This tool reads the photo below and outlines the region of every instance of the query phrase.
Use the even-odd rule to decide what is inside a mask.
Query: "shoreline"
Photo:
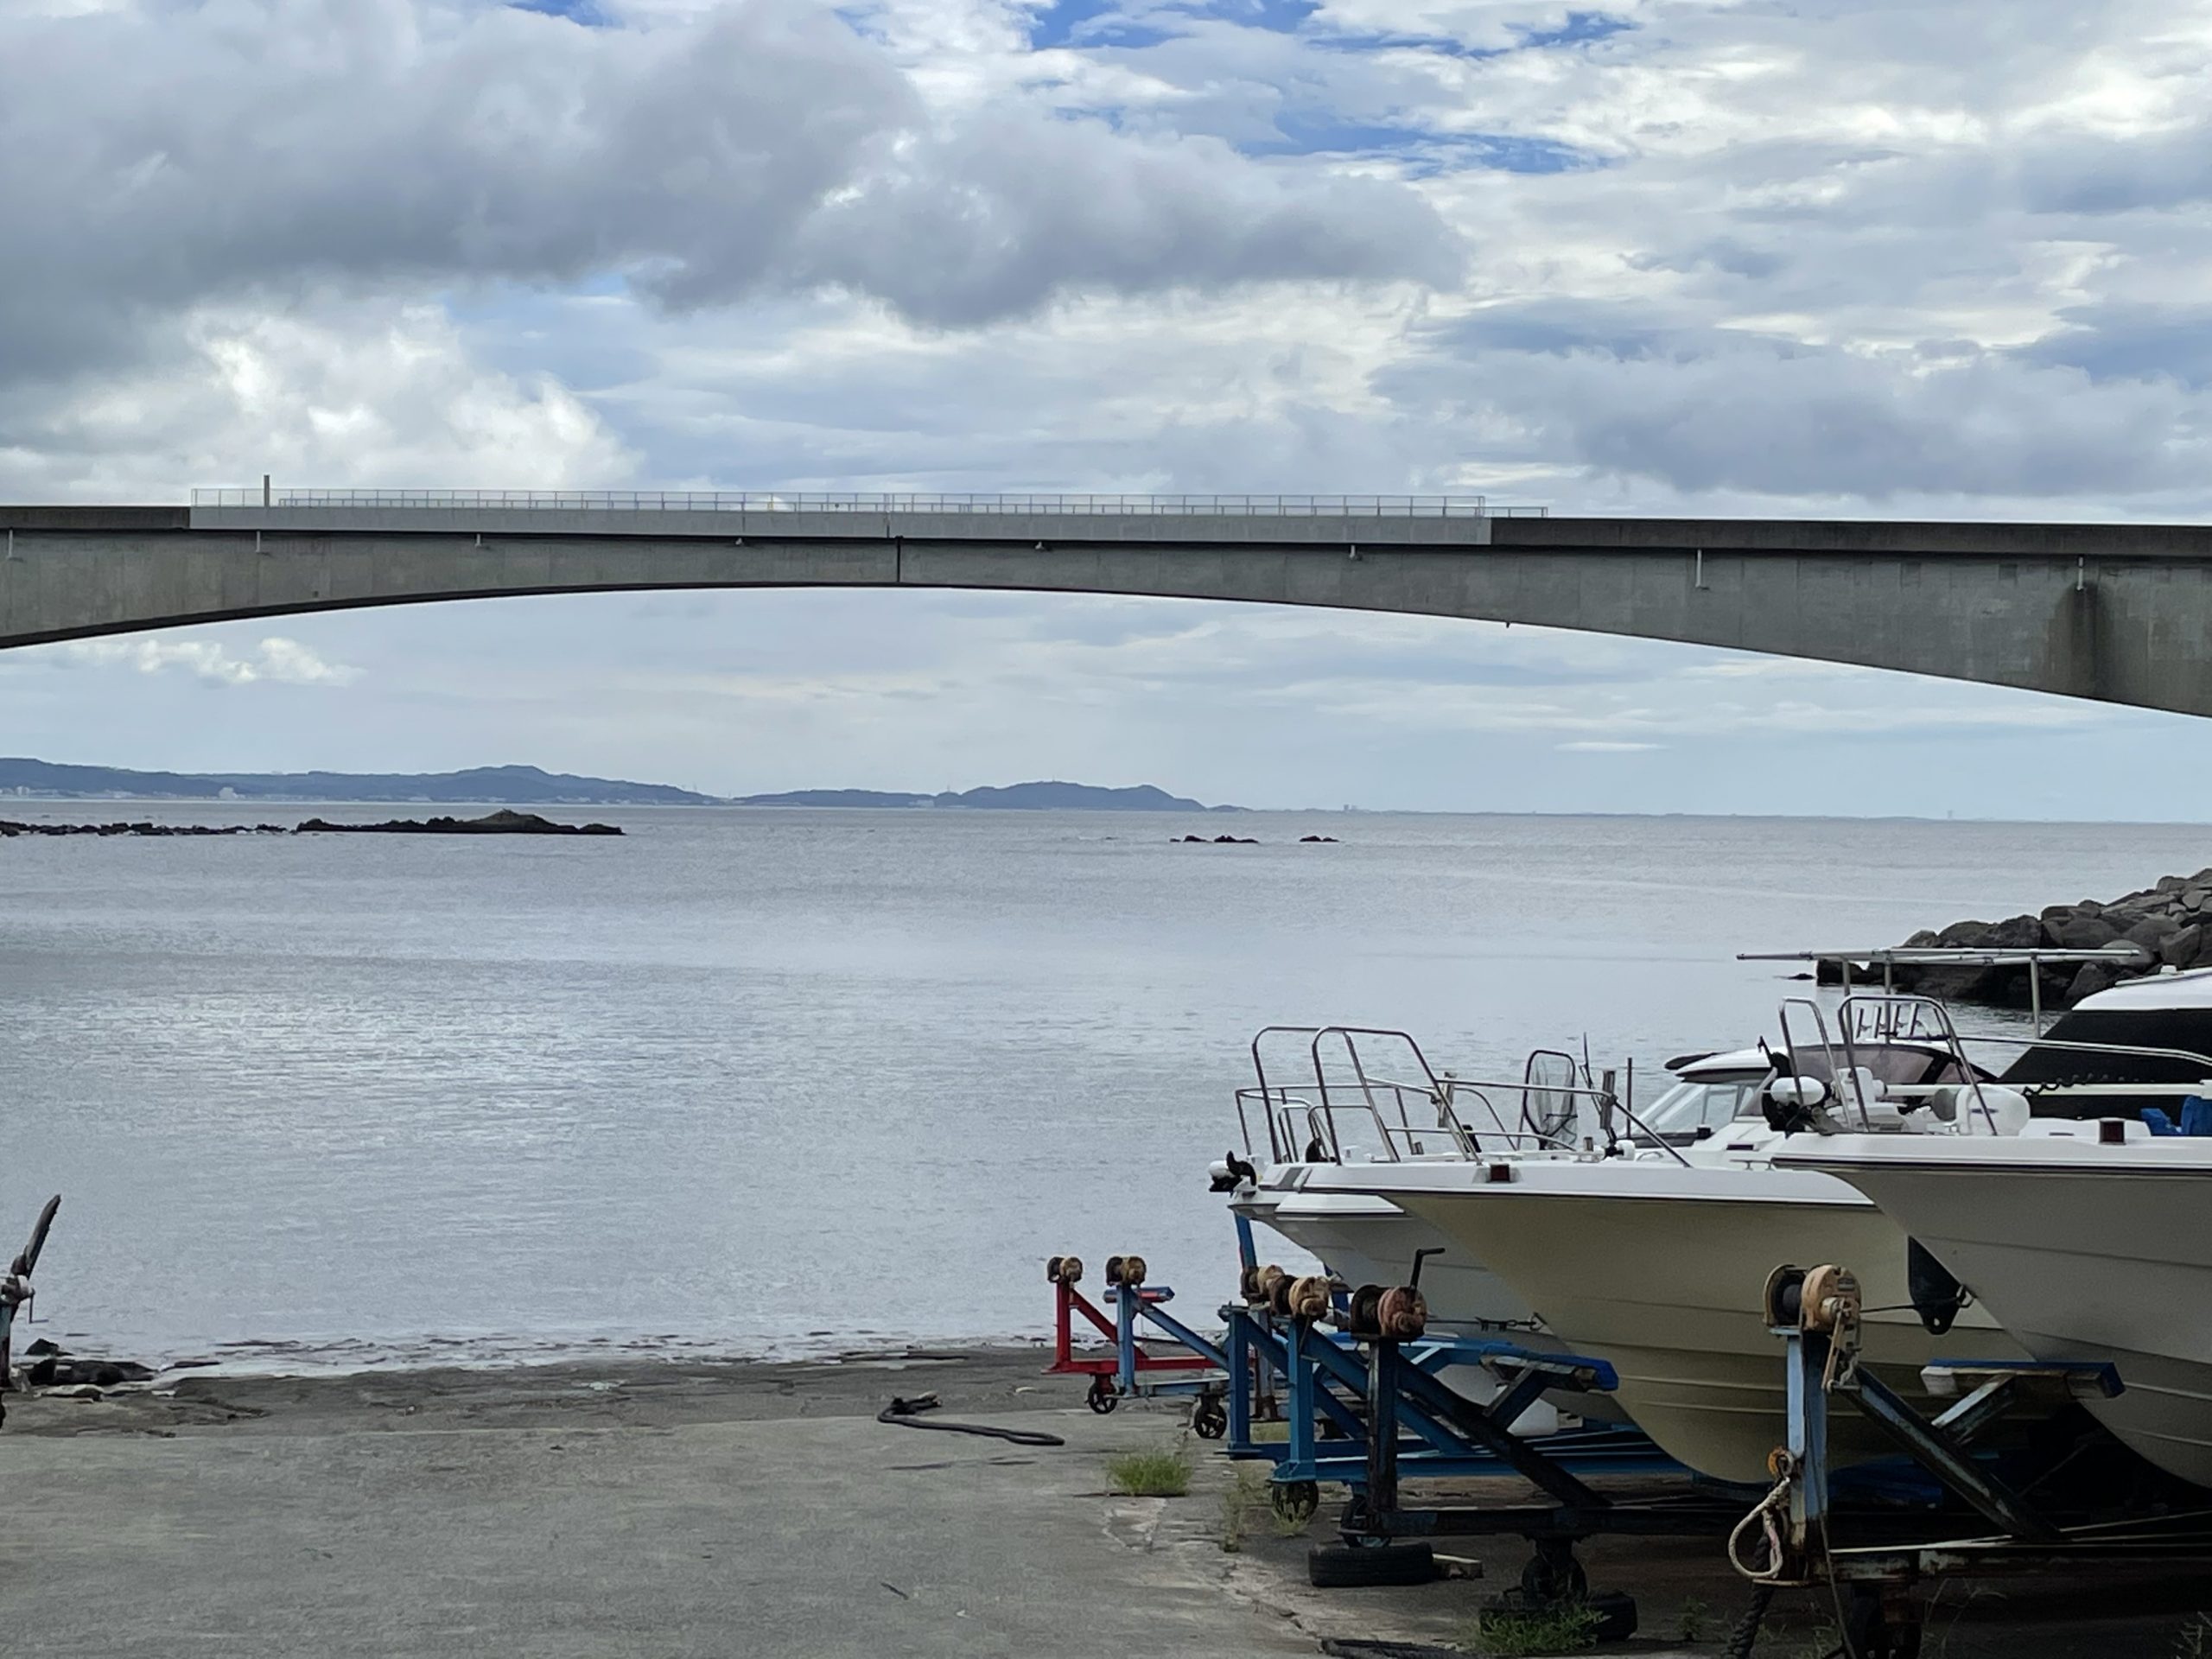
[[[668,1427],[681,1423],[751,1421],[785,1416],[872,1416],[899,1393],[938,1392],[950,1408],[1001,1412],[1063,1408],[1081,1403],[1082,1380],[1049,1376],[1050,1345],[1039,1344],[884,1347],[800,1358],[741,1357],[646,1352],[588,1358],[384,1365],[283,1372],[194,1363],[160,1370],[151,1380],[94,1389],[81,1386],[0,1393],[7,1414],[0,1438],[111,1433],[168,1434],[239,1427],[264,1431],[335,1433],[374,1427],[527,1427],[533,1420],[590,1421],[597,1427]]]

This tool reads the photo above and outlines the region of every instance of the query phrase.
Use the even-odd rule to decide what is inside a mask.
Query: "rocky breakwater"
[[[0,838],[29,836],[214,836],[262,834],[273,835],[287,833],[283,826],[270,823],[244,825],[166,824],[145,821],[74,824],[0,820]]]
[[[275,823],[219,825],[161,823],[147,821],[76,824],[0,820],[0,838],[20,836],[215,836],[317,833],[359,833],[582,836],[609,836],[623,835],[620,827],[595,822],[581,825],[556,823],[535,814],[501,810],[478,818],[462,819],[443,815],[423,820],[391,820],[372,823],[334,822],[313,817],[289,830]]]
[[[1945,947],[1988,950],[2134,949],[2133,961],[2040,964],[2041,999],[2045,1008],[2069,1007],[2118,982],[2164,970],[2212,965],[2212,868],[2190,876],[2169,875],[2145,889],[2107,901],[2086,899],[1998,921],[1963,920],[1938,930],[1923,930],[1904,942],[1905,948]],[[2024,1009],[2031,1003],[2028,966],[1960,965],[1897,966],[1897,988],[1945,998]]]

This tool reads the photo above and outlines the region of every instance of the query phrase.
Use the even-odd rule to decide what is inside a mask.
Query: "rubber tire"
[[[1419,1541],[1397,1541],[1365,1547],[1329,1542],[1313,1546],[1308,1557],[1309,1582],[1321,1588],[1413,1586],[1431,1583],[1439,1576],[1431,1544]]]
[[[1224,1405],[1218,1401],[1207,1398],[1200,1400],[1192,1411],[1192,1429],[1199,1439],[1211,1440],[1224,1439],[1228,1429],[1228,1414]]]
[[[1118,1390],[1109,1386],[1103,1387],[1095,1382],[1086,1397],[1087,1407],[1095,1414],[1103,1415],[1111,1414],[1120,1403]]]

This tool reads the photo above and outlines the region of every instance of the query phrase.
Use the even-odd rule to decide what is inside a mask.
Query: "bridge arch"
[[[2201,715],[2212,714],[2212,530],[2202,526],[1567,518],[1506,512],[1470,498],[924,497],[200,492],[190,507],[0,507],[0,647],[229,620],[474,598],[691,588],[907,587],[1241,601],[1515,622],[1877,667]]]

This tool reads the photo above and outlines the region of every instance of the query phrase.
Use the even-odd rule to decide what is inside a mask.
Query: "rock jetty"
[[[198,836],[288,833],[283,825],[267,823],[251,825],[161,824],[147,821],[69,824],[0,820],[0,837],[27,836]]]
[[[590,836],[622,836],[621,828],[597,822],[579,825],[557,823],[537,815],[504,809],[478,818],[461,819],[443,815],[423,820],[397,819],[373,823],[345,823],[311,818],[298,824],[296,833],[349,833]]]
[[[2045,1007],[2068,1007],[2115,983],[2160,971],[2212,965],[2212,868],[2189,876],[2168,875],[2147,888],[2107,901],[2086,899],[1994,922],[1962,919],[1940,930],[1923,930],[1904,942],[1905,948],[1949,947],[1982,950],[2057,949],[2080,950],[2132,945],[2139,954],[2133,963],[2053,963],[2040,967],[2042,1000]],[[2029,969],[2016,967],[1934,966],[1896,969],[1897,987],[1936,996],[2013,1007],[2030,1007]]]
[[[275,823],[221,825],[158,823],[149,821],[75,824],[0,820],[0,838],[30,836],[208,836],[313,833],[397,833],[480,835],[620,836],[621,828],[596,822],[580,825],[556,823],[535,814],[501,810],[479,818],[461,819],[442,815],[425,820],[391,820],[376,823],[332,822],[317,817],[303,821],[289,830]]]

